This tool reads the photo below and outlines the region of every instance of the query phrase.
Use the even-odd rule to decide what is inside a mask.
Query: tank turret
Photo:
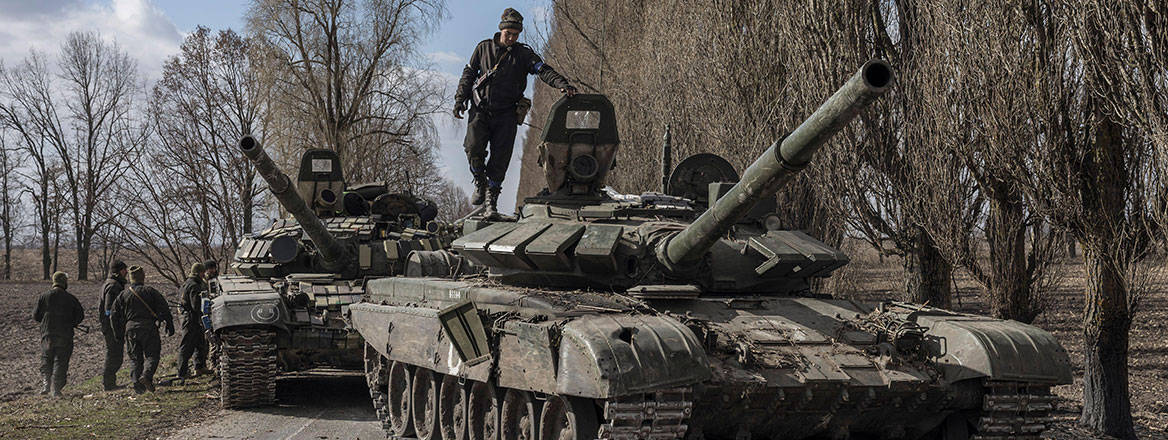
[[[657,193],[634,196],[612,195],[603,190],[607,172],[614,166],[619,140],[612,104],[602,94],[563,98],[552,107],[543,134],[540,156],[548,186],[540,195],[527,199],[518,222],[498,222],[470,232],[452,244],[456,250],[491,269],[491,277],[512,284],[625,289],[639,285],[692,285],[708,292],[748,291],[762,285],[779,286],[782,293],[807,289],[809,277],[825,277],[849,260],[841,251],[798,231],[769,230],[760,220],[773,209],[773,202],[755,208],[760,201],[772,200],[776,191],[809,163],[814,152],[856,116],[858,112],[888,89],[894,75],[886,62],[875,60],[868,62],[794,131],[765,150],[736,182],[723,180],[736,174],[725,161],[707,153],[701,159],[715,162],[691,168],[694,161],[687,159],[674,172],[694,179],[709,178],[709,194],[688,199]],[[699,191],[703,185],[692,183],[686,187],[685,195]]]
[[[322,221],[300,195],[290,178],[280,170],[263,149],[259,141],[247,134],[239,142],[239,149],[254,165],[258,173],[268,184],[271,192],[286,211],[295,218],[300,227],[310,238],[321,255],[323,266],[329,270],[338,271],[350,266],[352,255],[327,229]],[[334,168],[335,163],[326,158],[322,158],[310,163],[313,167],[319,166],[322,171],[326,168],[330,173]],[[323,192],[323,199],[328,200],[328,195],[332,194],[332,203],[336,201],[336,192]]]

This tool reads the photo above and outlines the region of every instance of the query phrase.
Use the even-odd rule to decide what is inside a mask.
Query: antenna
[[[665,130],[663,142],[661,163],[662,167],[661,176],[661,192],[667,194],[668,184],[670,177],[672,165],[671,164],[671,128],[668,122],[665,126]]]

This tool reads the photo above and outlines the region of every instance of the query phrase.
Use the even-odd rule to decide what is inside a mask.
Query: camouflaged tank
[[[766,219],[776,190],[807,165],[815,151],[893,83],[893,74],[887,63],[872,60],[795,130],[761,154],[736,183],[711,183],[707,209],[688,199],[656,193],[622,197],[601,190],[619,143],[613,106],[602,95],[581,95],[555,103],[544,129],[540,158],[548,183],[547,191],[526,200],[516,221],[470,221],[452,249],[489,269],[488,278],[382,278],[367,283],[367,301],[350,307],[351,322],[366,340],[366,375],[379,418],[391,436],[435,440],[485,440],[837,438],[1037,439],[1052,408],[1051,386],[1072,381],[1067,355],[1052,335],[1029,325],[899,302],[870,304],[810,293],[809,279],[826,276],[849,261],[841,251],[801,232],[780,230]],[[722,166],[706,164],[673,171],[701,179],[723,175]]]
[[[415,250],[437,250],[450,245],[446,227],[434,221],[436,206],[409,194],[393,193],[383,184],[346,186],[337,155],[330,150],[314,149],[303,154],[296,183],[278,169],[256,139],[249,136],[241,139],[239,148],[269,185],[271,192],[292,218],[275,221],[270,227],[241,241],[227,275],[219,277],[217,294],[210,302],[210,324],[221,345],[219,364],[222,382],[221,400],[226,408],[274,403],[276,378],[279,373],[322,367],[361,370],[363,340],[345,324],[342,313],[347,306],[362,299],[367,278],[402,274],[409,253]]]

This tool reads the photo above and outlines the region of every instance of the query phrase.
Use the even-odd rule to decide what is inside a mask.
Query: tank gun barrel
[[[670,238],[657,251],[659,260],[667,267],[680,268],[696,261],[761,199],[772,196],[796,174],[808,164],[817,150],[846,125],[865,107],[887,90],[893,79],[893,72],[887,62],[880,60],[870,60],[809,117],[787,136],[769,147],[743,174],[740,180],[725,195],[720,198],[690,226]]]
[[[332,270],[343,268],[349,263],[350,255],[343,245],[329,232],[322,221],[311,209],[296,191],[290,178],[282,172],[263,149],[259,141],[249,134],[239,140],[239,149],[253,164],[261,177],[267,182],[271,191],[278,201],[296,220],[301,228],[311,239],[318,249],[325,262],[325,266]]]

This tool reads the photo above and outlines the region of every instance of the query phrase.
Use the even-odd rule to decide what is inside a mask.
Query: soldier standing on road
[[[33,313],[33,319],[39,323],[42,336],[42,360],[41,371],[44,382],[41,394],[50,394],[54,397],[61,397],[61,391],[67,380],[68,368],[74,345],[74,328],[80,324],[84,317],[84,311],[78,299],[67,291],[68,285],[68,276],[62,272],[57,272],[52,275],[52,288],[41,295],[36,304]]]
[[[168,336],[174,335],[174,326],[168,304],[162,294],[155,289],[144,285],[145,276],[144,269],[138,266],[130,266],[129,271],[131,285],[120,294],[116,300],[111,315],[111,320],[117,333],[126,342],[132,368],[131,377],[135,392],[154,391],[154,374],[158,366],[161,348],[161,343],[158,331],[159,323],[163,322]]]
[[[116,259],[111,266],[109,275],[103,284],[101,297],[98,307],[98,315],[105,343],[106,354],[103,372],[103,386],[106,391],[111,391],[119,388],[116,384],[116,373],[121,367],[123,362],[124,344],[116,333],[110,319],[110,315],[115,301],[125,288],[127,272],[127,267],[125,263]]]
[[[561,75],[549,66],[528,46],[517,41],[523,29],[523,16],[511,7],[503,11],[499,26],[500,32],[478,44],[462,74],[455,98],[454,116],[461,120],[471,101],[467,131],[464,144],[475,186],[472,204],[481,205],[486,198],[488,216],[497,212],[497,201],[512,154],[517,127],[530,107],[530,101],[524,98],[528,74],[537,74],[541,80],[571,97],[577,90]],[[490,153],[487,160],[489,143]]]
[[[208,259],[203,264],[205,271],[203,277],[207,286],[207,296],[203,301],[201,305],[201,322],[203,327],[205,339],[208,343],[209,347],[209,360],[216,376],[218,375],[218,366],[220,347],[220,343],[217,337],[213,332],[210,319],[210,309],[211,299],[220,295],[220,286],[217,279],[218,275],[218,264],[214,259]]]
[[[206,270],[202,263],[195,263],[191,266],[188,278],[180,290],[181,303],[180,307],[183,317],[181,335],[181,341],[179,345],[178,372],[177,376],[179,380],[184,380],[190,377],[190,359],[194,354],[196,374],[205,374],[208,349],[202,321],[202,303],[207,293],[207,285],[203,278]]]

